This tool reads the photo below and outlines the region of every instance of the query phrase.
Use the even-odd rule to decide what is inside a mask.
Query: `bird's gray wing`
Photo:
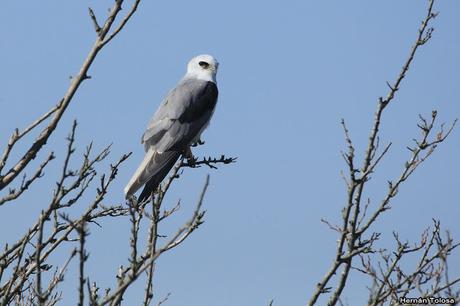
[[[125,188],[125,194],[128,195],[135,193],[142,185],[147,184],[138,200],[141,201],[150,195],[164,178],[182,153],[193,140],[200,134],[211,118],[217,99],[218,93],[216,83],[194,79],[183,79],[174,90],[172,90],[164,100],[150,122],[147,129],[142,138],[142,142],[147,153],[144,159],[131,180]]]
[[[147,152],[151,147],[160,152],[164,152],[171,149],[176,150],[183,150],[200,133],[202,129],[208,122],[212,114],[217,101],[218,91],[215,83],[196,79],[183,79],[174,90],[172,90],[164,100],[150,122],[147,129],[142,138],[142,142]]]

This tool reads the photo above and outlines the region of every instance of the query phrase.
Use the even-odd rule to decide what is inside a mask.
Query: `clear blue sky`
[[[199,156],[225,154],[238,157],[238,162],[215,171],[204,168],[187,172],[168,197],[169,206],[181,197],[183,209],[161,231],[166,235],[187,219],[197,198],[206,174],[211,173],[211,183],[204,206],[207,211],[205,223],[187,242],[158,261],[156,279],[157,299],[171,292],[167,306],[242,306],[265,305],[273,298],[276,305],[304,305],[331,262],[337,237],[319,219],[325,218],[338,223],[346,191],[339,174],[346,167],[339,153],[345,146],[339,120],[345,117],[359,153],[363,152],[378,97],[387,93],[385,82],[394,80],[406,58],[426,8],[426,1],[209,1],[143,1],[138,11],[122,33],[99,55],[90,72],[92,78],[82,85],[59,127],[40,156],[53,149],[58,156],[40,183],[32,187],[21,200],[0,209],[0,240],[2,245],[17,238],[47,203],[51,192],[47,189],[58,177],[67,135],[73,119],[78,118],[78,153],[92,140],[98,149],[113,142],[110,160],[114,161],[123,153],[133,150],[133,155],[122,168],[107,203],[123,202],[122,189],[144,155],[139,139],[148,121],[164,95],[184,74],[187,61],[196,54],[211,53],[221,62],[218,77],[220,97],[211,125],[204,135],[205,145],[194,153]],[[3,0],[0,12],[0,149],[4,147],[13,128],[25,126],[57,102],[67,89],[70,76],[76,73],[93,42],[95,34],[86,7],[92,6],[101,21],[112,1],[27,1]],[[408,155],[405,148],[418,133],[416,126],[418,113],[430,115],[432,109],[438,109],[440,121],[450,122],[459,116],[460,6],[459,1],[441,1],[435,5],[440,14],[433,24],[435,28],[433,39],[421,49],[396,99],[385,114],[382,128],[383,142],[394,142],[391,151],[379,168],[367,195],[375,204],[384,194],[386,180],[396,178]],[[459,239],[459,197],[460,135],[458,127],[451,136],[400,190],[393,207],[374,227],[384,235],[378,246],[392,247],[391,231],[399,231],[401,237],[414,241],[435,217]],[[102,287],[113,286],[118,263],[126,263],[129,227],[127,220],[109,221],[91,228],[89,274]],[[366,300],[368,282],[359,277],[352,277],[353,282],[343,294],[343,299],[353,305]],[[67,305],[76,300],[76,276],[63,286]],[[137,305],[143,285],[128,292],[126,305]],[[452,259],[452,272],[459,275],[458,252]],[[62,253],[53,259],[58,263],[65,261]],[[72,264],[70,278],[77,267]]]

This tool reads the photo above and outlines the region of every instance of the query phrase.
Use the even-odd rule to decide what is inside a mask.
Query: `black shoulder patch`
[[[185,110],[178,119],[180,123],[189,123],[195,121],[208,112],[212,111],[216,104],[218,96],[218,90],[216,84],[212,82],[208,81],[204,87],[200,92],[191,102]]]

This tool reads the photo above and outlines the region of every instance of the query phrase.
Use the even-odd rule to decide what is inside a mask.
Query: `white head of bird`
[[[200,55],[195,57],[190,60],[187,66],[187,70],[186,77],[193,77],[198,79],[212,82],[216,83],[216,75],[218,68],[219,63],[217,61],[213,56],[209,55]]]

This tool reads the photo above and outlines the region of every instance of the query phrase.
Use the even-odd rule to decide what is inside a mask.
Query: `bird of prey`
[[[216,75],[219,63],[210,55],[199,55],[189,61],[186,74],[179,82],[175,88],[168,93],[151,119],[141,140],[146,153],[143,160],[124,190],[127,199],[143,186],[145,186],[137,201],[142,202],[152,194],[182,154],[190,153],[190,145],[200,140],[200,135],[208,125],[214,111],[218,96],[218,91],[216,83]]]

